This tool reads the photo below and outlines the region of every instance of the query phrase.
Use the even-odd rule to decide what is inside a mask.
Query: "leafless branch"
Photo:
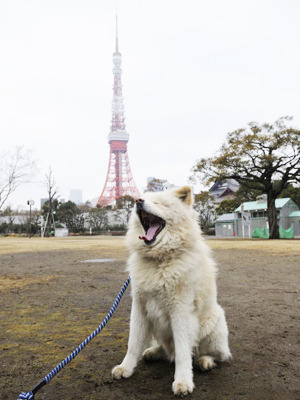
[[[1,209],[12,193],[23,183],[28,182],[34,171],[35,167],[35,163],[32,159],[31,151],[26,150],[22,147],[17,147],[14,151],[6,152],[2,152],[0,155],[0,209]]]

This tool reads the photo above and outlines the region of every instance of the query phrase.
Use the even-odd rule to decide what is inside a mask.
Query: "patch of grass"
[[[104,249],[125,250],[125,237],[97,236],[93,236],[91,237],[76,237],[54,238],[34,238],[4,237],[0,237],[0,254],[28,253],[50,251],[73,250],[93,250],[97,251],[100,249]]]
[[[244,239],[235,240],[233,239],[228,239],[224,240],[220,239],[208,239],[207,242],[210,247],[214,250],[253,250],[271,253],[280,254],[296,254],[300,253],[300,240],[266,240]]]
[[[0,352],[3,356],[9,352],[10,357],[22,360],[29,355],[34,359],[34,364],[39,366],[47,360],[47,363],[56,363],[68,356],[81,342],[97,328],[105,315],[97,315],[97,319],[84,308],[77,308],[72,310],[72,313],[80,316],[84,315],[89,315],[89,319],[81,318],[76,324],[72,323],[71,319],[67,312],[63,309],[50,314],[47,309],[40,308],[38,319],[33,311],[27,308],[19,308],[14,312],[15,316],[2,326],[4,337],[9,338],[0,344]],[[127,320],[118,316],[114,316],[107,325],[94,340],[98,347],[121,348],[126,348],[128,331],[128,324]]]
[[[7,292],[11,290],[18,289],[22,289],[30,285],[40,283],[46,283],[54,279],[58,278],[58,275],[40,276],[26,276],[21,277],[17,275],[7,275],[5,276],[0,276],[0,292]]]

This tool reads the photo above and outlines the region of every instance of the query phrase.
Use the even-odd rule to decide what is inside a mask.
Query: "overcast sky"
[[[198,158],[211,155],[219,149],[229,131],[244,127],[251,121],[271,122],[283,115],[294,116],[293,125],[300,128],[299,104],[300,92],[300,0],[118,0],[119,48],[122,55],[122,79],[127,131],[130,135],[128,150],[133,175],[140,192],[146,185],[146,178],[150,176],[165,179],[178,186],[186,184],[191,173],[190,169]],[[20,144],[32,150],[38,167],[32,183],[21,186],[7,204],[25,209],[27,200],[32,198],[39,207],[41,197],[46,197],[45,175],[51,165],[61,197],[68,200],[70,189],[82,189],[84,201],[100,196],[105,181],[108,164],[109,148],[107,137],[110,125],[113,77],[112,72],[112,55],[115,43],[115,18],[116,2],[112,0],[1,0],[0,6],[0,116],[1,150],[10,151]]]

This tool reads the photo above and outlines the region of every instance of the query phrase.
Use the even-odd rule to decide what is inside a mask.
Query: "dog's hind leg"
[[[228,329],[224,311],[220,306],[222,312],[221,313],[217,323],[211,335],[211,340],[210,347],[217,361],[229,361],[232,357],[229,347],[228,340]]]
[[[216,366],[215,361],[226,361],[232,358],[228,343],[228,330],[224,312],[222,308],[219,305],[218,316],[214,321],[210,318],[207,319],[208,323],[206,326],[203,322],[202,329],[202,334],[204,333],[196,350],[195,355],[195,361],[201,370],[208,370]]]
[[[209,355],[203,355],[205,356],[200,356],[197,360],[197,365],[202,371],[206,371],[211,369],[215,367],[216,365],[216,364],[213,357]]]
[[[167,358],[164,350],[161,345],[160,345],[155,341],[153,341],[152,346],[146,349],[143,354],[143,358],[147,361],[153,361],[164,360]]]
[[[153,339],[150,347],[145,350],[143,354],[143,358],[147,361],[154,361],[163,360],[173,362],[175,359],[175,355],[174,342],[172,337],[163,337],[157,338],[158,337],[154,338]]]

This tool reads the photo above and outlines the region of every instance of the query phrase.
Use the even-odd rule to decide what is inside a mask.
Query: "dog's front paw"
[[[126,368],[121,364],[116,366],[112,369],[112,377],[115,379],[127,378],[131,376],[133,373],[133,369],[130,369]]]
[[[172,387],[174,394],[178,396],[185,396],[193,392],[194,386],[194,385],[193,381],[190,381],[182,379],[183,380],[178,379],[173,382]]]

